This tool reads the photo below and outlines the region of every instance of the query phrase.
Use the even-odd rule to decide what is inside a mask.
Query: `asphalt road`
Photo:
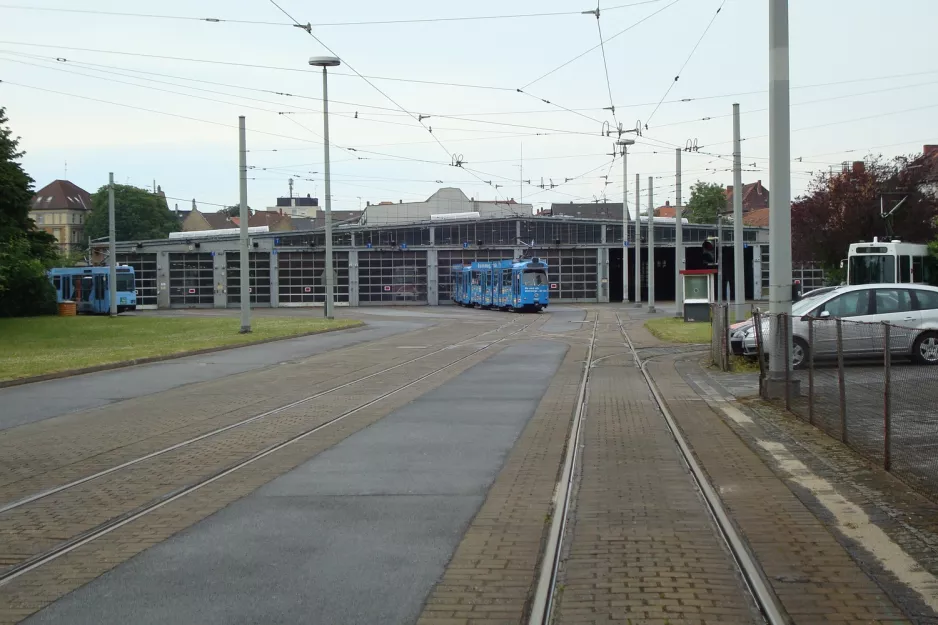
[[[424,327],[429,323],[408,320],[372,319],[367,327],[267,343],[184,358],[0,389],[0,430],[167,390],[189,384],[218,379],[231,375],[306,358],[323,352],[375,340]]]
[[[316,623],[339,625],[415,622],[426,596],[441,574],[522,430],[533,413],[568,348],[560,342],[537,340],[513,345],[212,516],[121,565],[27,619],[29,624],[163,624]]]

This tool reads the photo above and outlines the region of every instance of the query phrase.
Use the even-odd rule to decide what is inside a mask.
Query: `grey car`
[[[800,301],[793,308],[792,320],[793,340],[791,359],[793,368],[803,368],[807,366],[811,349],[816,359],[835,358],[838,350],[837,321],[841,321],[841,340],[845,358],[879,356],[884,353],[884,323],[890,326],[889,349],[895,356],[909,356],[919,364],[938,365],[938,287],[914,284],[869,284],[838,287],[818,297]],[[757,354],[755,328],[751,326],[744,332],[743,349],[745,353]],[[768,336],[770,322],[766,318],[762,323],[762,335]],[[813,326],[813,341],[809,342],[809,324]]]

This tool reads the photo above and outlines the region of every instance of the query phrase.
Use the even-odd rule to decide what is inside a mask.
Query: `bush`
[[[56,294],[47,276],[47,271],[43,262],[31,255],[30,243],[25,237],[15,235],[0,244],[0,317],[27,316],[57,313]]]

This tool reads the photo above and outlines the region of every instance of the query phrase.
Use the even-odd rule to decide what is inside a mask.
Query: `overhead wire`
[[[684,70],[713,24],[716,18],[722,10],[727,0],[722,0],[720,5],[717,9],[698,40],[665,92],[661,99],[647,119],[645,121],[646,130],[649,126],[650,122],[673,87],[678,81]]]
[[[416,23],[429,23],[530,18],[566,16],[579,14],[579,11],[569,11],[498,15],[444,17],[343,22],[321,23],[306,25],[291,23],[208,17],[137,13],[84,9],[76,9],[53,7],[41,7],[18,5],[0,4],[0,9],[8,9],[110,16],[189,21],[198,21],[210,23],[234,23],[238,24],[301,27],[325,27],[379,25],[394,25]],[[638,2],[610,7],[603,10],[615,10],[660,2],[663,0],[645,0]]]
[[[670,7],[681,1],[679,0],[673,0],[669,4],[662,8],[641,19],[624,29],[604,40],[601,40],[601,43],[606,43],[618,37],[641,24]],[[597,45],[590,48],[582,53],[549,71],[521,87],[523,89],[527,88],[575,61],[601,46]]]

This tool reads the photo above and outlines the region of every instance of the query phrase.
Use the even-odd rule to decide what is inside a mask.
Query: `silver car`
[[[753,320],[751,318],[736,323],[730,326],[729,331],[731,353],[736,355],[755,356],[757,351],[754,334],[748,331],[752,328]],[[800,300],[793,305],[793,314],[800,314],[807,311],[813,306],[810,302],[834,290],[839,287],[830,286],[814,289],[805,293]]]
[[[908,284],[869,284],[838,287],[820,297],[800,301],[793,306],[792,323],[793,334],[792,363],[793,368],[803,368],[808,365],[809,353],[813,348],[815,358],[832,358],[837,356],[837,319],[841,320],[844,357],[868,357],[884,354],[884,323],[890,325],[890,352],[898,356],[910,356],[920,364],[938,365],[938,287]],[[753,354],[757,352],[755,328],[751,327],[745,332],[744,351]],[[813,345],[809,345],[809,320],[814,324]],[[767,319],[762,322],[762,334],[768,337],[769,323]]]

